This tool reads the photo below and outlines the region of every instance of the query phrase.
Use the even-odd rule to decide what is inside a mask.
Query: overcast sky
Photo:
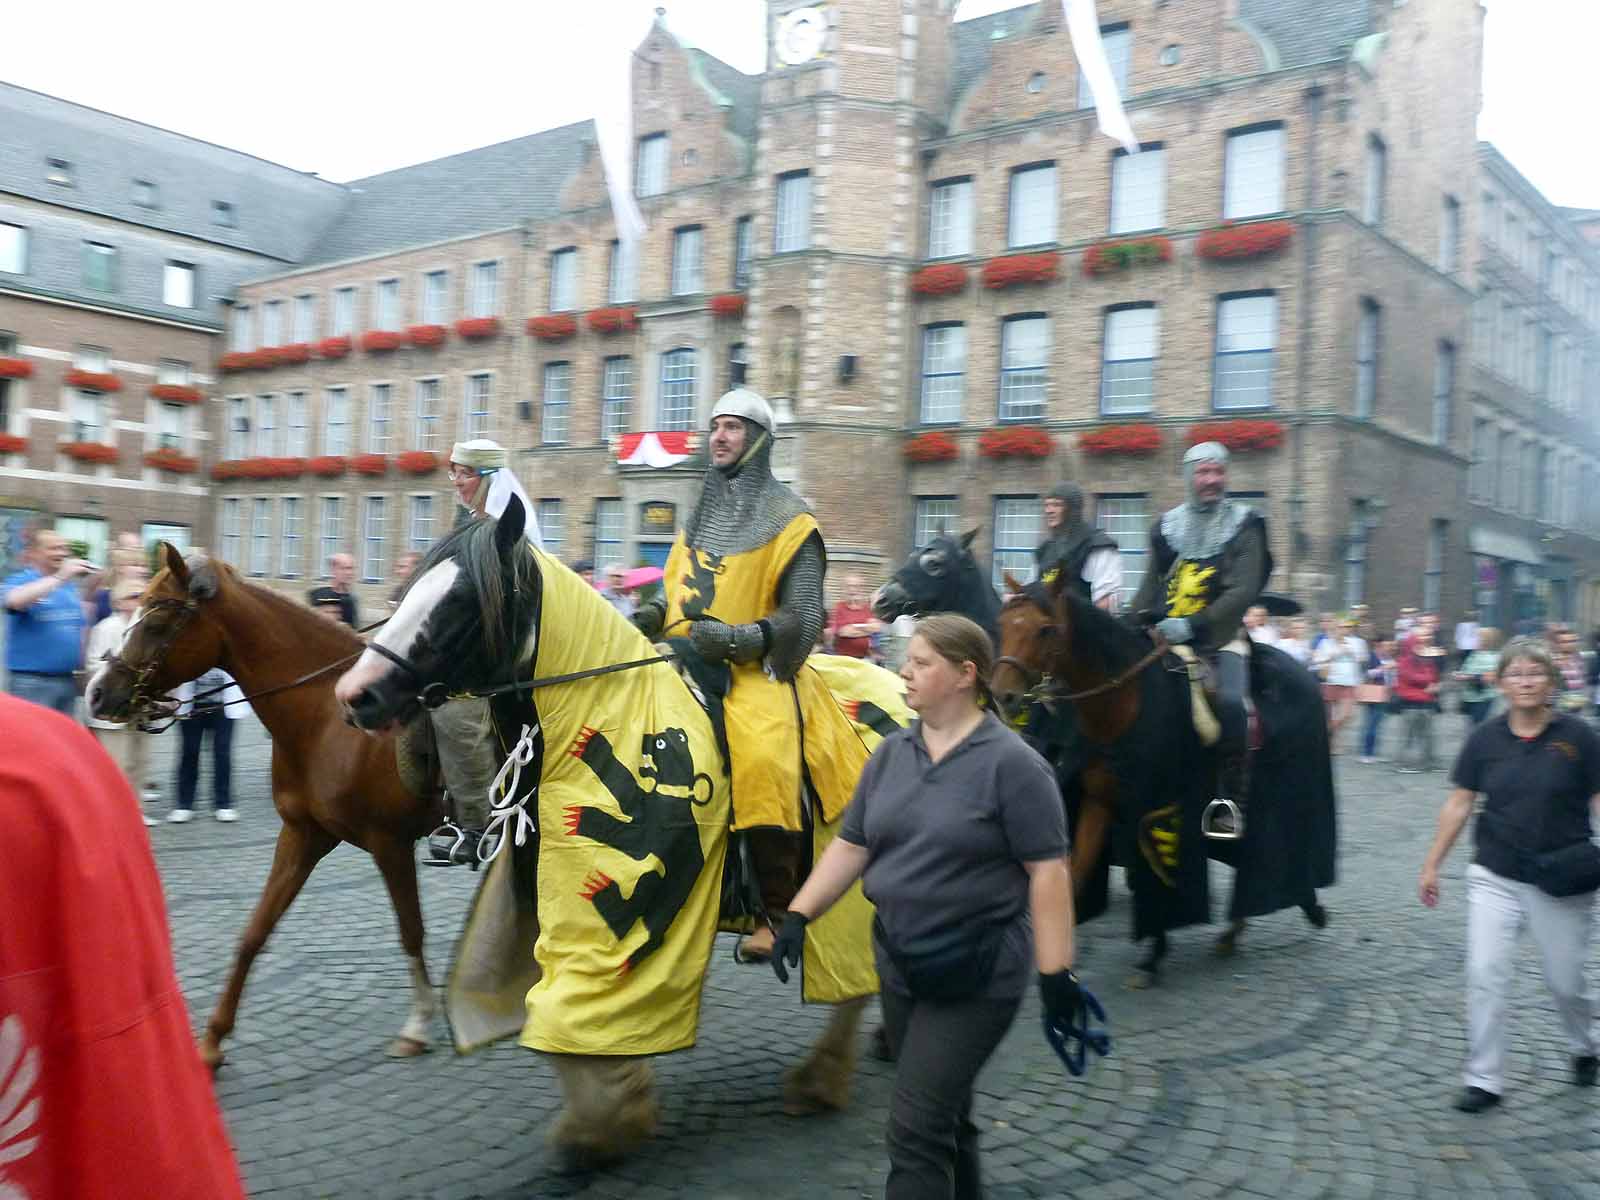
[[[658,0],[540,0],[516,5],[469,0],[424,4],[411,0],[286,0],[244,9],[195,0],[160,0],[156,5],[50,0],[7,4],[3,76],[7,81],[168,128],[343,181],[589,117],[588,79],[608,48],[633,45],[646,34]],[[1478,129],[1557,204],[1600,208],[1600,156],[1587,150],[1600,89],[1588,56],[1600,40],[1600,3],[1595,0],[1487,0],[1484,103]],[[752,74],[764,67],[764,4],[759,0],[666,0],[669,24],[681,38]],[[966,18],[1012,6],[1011,0],[963,0],[958,14]]]

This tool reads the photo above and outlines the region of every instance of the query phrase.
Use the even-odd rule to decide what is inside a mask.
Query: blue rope
[[[1101,1003],[1085,987],[1082,991],[1082,1026],[1071,1021],[1054,1022],[1047,1012],[1042,1017],[1045,1037],[1072,1076],[1082,1076],[1086,1070],[1088,1050],[1092,1049],[1103,1058],[1111,1053],[1111,1036],[1105,1028],[1096,1029],[1091,1026],[1094,1021],[1106,1022],[1106,1015]]]

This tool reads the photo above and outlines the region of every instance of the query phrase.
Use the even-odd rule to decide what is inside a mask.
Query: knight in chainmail
[[[699,500],[668,557],[661,595],[635,613],[634,621],[650,638],[686,636],[704,660],[729,663],[732,682],[724,708],[730,758],[735,830],[746,830],[768,920],[780,922],[797,888],[805,862],[807,820],[801,765],[801,724],[806,718],[792,682],[816,644],[824,624],[823,579],[826,553],[814,516],[794,492],[774,478],[770,467],[776,421],[766,400],[750,389],[738,388],[723,395],[712,411],[708,443],[709,464]],[[771,930],[762,929],[742,947],[748,958],[760,959],[771,947]]]
[[[1226,498],[1228,451],[1220,443],[1208,442],[1193,446],[1182,458],[1187,500],[1164,514],[1151,529],[1148,567],[1132,605],[1134,613],[1150,621],[1169,644],[1187,644],[1211,659],[1217,679],[1221,794],[1208,810],[1205,830],[1211,837],[1241,837],[1248,780],[1248,642],[1242,632],[1243,613],[1256,602],[1272,569],[1264,518],[1251,507]]]
[[[1088,524],[1083,518],[1084,500],[1082,489],[1076,484],[1064,482],[1052,487],[1042,503],[1047,536],[1035,552],[1040,581],[1049,586],[1071,586],[1086,599],[1107,610],[1114,610],[1122,585],[1122,569],[1119,546],[1110,536]]]

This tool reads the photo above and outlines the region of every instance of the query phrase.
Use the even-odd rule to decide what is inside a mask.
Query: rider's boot
[[[452,816],[447,816],[444,822],[429,834],[426,842],[428,853],[422,860],[423,865],[438,867],[469,865],[475,869],[479,866],[478,845],[483,836],[484,829],[478,825],[458,823]]]

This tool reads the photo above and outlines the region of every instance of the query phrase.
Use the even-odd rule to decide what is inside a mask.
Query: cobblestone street
[[[1178,933],[1161,988],[1137,994],[1122,986],[1135,957],[1121,885],[1111,913],[1083,930],[1080,973],[1110,1010],[1116,1050],[1079,1081],[1068,1078],[1042,1040],[1033,997],[983,1077],[977,1107],[992,1198],[1258,1195],[1283,1200],[1317,1197],[1592,1197],[1600,1194],[1600,1093],[1576,1090],[1531,946],[1523,945],[1514,997],[1505,1105],[1475,1119],[1450,1110],[1461,1067],[1465,844],[1451,857],[1439,910],[1421,908],[1414,883],[1444,789],[1441,773],[1410,775],[1339,759],[1342,883],[1324,896],[1333,922],[1317,933],[1295,911],[1254,922],[1235,958],[1212,954],[1216,928]],[[252,1196],[265,1200],[574,1196],[739,1198],[877,1197],[887,1163],[881,1142],[892,1069],[867,1058],[850,1112],[801,1122],[779,1114],[780,1075],[817,1033],[824,1019],[764,969],[736,967],[722,938],[708,982],[699,1045],[657,1062],[663,1131],[626,1166],[594,1177],[556,1174],[543,1138],[560,1100],[554,1074],[538,1057],[509,1044],[466,1059],[448,1052],[444,1020],[435,1023],[436,1052],[409,1062],[383,1056],[407,1012],[408,978],[380,877],[364,854],[343,846],[323,863],[257,963],[217,1087]],[[269,798],[265,737],[253,718],[242,726],[236,762],[239,823],[162,824],[151,832],[168,895],[178,966],[197,1028],[216,1000],[235,942],[267,871],[278,826]],[[442,979],[476,876],[464,870],[422,872],[430,970]],[[176,738],[168,734],[155,755],[167,781]],[[1454,751],[1457,717],[1442,742]]]

